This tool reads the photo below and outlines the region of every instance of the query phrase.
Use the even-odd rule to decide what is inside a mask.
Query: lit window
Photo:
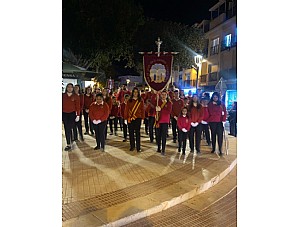
[[[219,45],[219,38],[217,38],[212,41],[212,45],[213,47]]]
[[[231,45],[231,34],[229,34],[225,36],[224,39],[224,43],[226,47],[230,47]]]

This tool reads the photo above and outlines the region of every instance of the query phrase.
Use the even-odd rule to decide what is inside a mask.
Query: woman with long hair
[[[80,101],[80,113],[79,117],[80,117],[78,122],[75,122],[75,124],[72,130],[73,132],[73,141],[78,141],[78,133],[79,131],[79,134],[81,141],[84,141],[82,129],[82,114],[84,103],[84,97],[82,93],[81,95],[80,85],[75,85],[74,88],[74,94],[78,96]],[[78,128],[78,132],[77,131]]]
[[[156,107],[156,111],[159,113],[156,120],[156,133],[157,151],[163,155],[165,155],[166,140],[168,131],[168,126],[170,121],[170,117],[172,109],[172,104],[168,99],[167,97],[168,95],[166,90],[165,90],[161,92],[160,99],[158,100],[158,104]]]
[[[79,122],[81,109],[80,108],[80,101],[78,95],[74,95],[74,88],[72,83],[68,83],[65,90],[65,93],[62,94],[62,115],[65,132],[66,142],[67,140],[67,145],[64,150],[66,151],[70,151],[71,149],[71,140],[72,128],[74,127],[75,123],[75,122]]]
[[[140,135],[140,131],[142,119],[144,119],[145,118],[144,113],[144,104],[143,100],[140,95],[139,91],[137,87],[134,87],[131,94],[130,98],[127,103],[125,107],[124,115],[125,121],[127,121],[129,131],[130,145],[130,151],[133,151],[136,146],[137,152],[141,152]]]
[[[223,155],[222,151],[223,137],[224,127],[223,123],[225,124],[226,120],[227,112],[226,114],[226,109],[225,105],[221,102],[221,98],[219,93],[218,92],[214,92],[211,97],[211,99],[209,103],[208,104],[208,110],[209,116],[207,120],[209,123],[212,138],[212,149],[211,153],[215,153],[216,143],[216,137],[218,137],[218,144],[220,155]]]
[[[189,110],[191,121],[191,126],[189,134],[189,141],[191,152],[192,153],[194,153],[194,147],[199,155],[200,151],[201,133],[201,124],[200,124],[203,118],[202,112],[201,111],[201,107],[200,103],[198,99],[198,95],[196,94],[194,94],[191,99],[189,106]]]
[[[93,101],[93,95],[91,93],[91,87],[87,87],[85,90],[84,101],[84,110],[83,108],[84,119],[86,132],[83,134],[88,135],[89,133],[89,129],[91,133],[93,136],[94,134],[93,125],[91,120],[89,116],[89,108]]]

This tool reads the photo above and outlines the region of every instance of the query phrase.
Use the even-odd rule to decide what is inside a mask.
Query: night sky
[[[208,11],[212,6],[218,2],[218,0],[134,0],[141,4],[144,10],[144,16],[154,18],[160,20],[168,20],[176,22],[180,22],[184,24],[192,25],[200,22],[204,19],[210,19],[210,12]]]

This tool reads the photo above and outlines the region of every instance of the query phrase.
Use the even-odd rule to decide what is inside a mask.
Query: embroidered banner
[[[171,77],[173,59],[173,55],[171,53],[161,54],[158,58],[157,54],[150,54],[144,53],[143,59],[144,65],[144,76],[145,80],[148,85],[152,89],[156,91],[160,91],[164,89],[167,85],[168,84]]]

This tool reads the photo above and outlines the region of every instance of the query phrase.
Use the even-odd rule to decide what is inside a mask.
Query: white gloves
[[[114,116],[110,116],[110,119],[114,119],[116,117]]]
[[[197,122],[193,123],[195,122],[191,122],[192,127],[194,127],[198,126],[199,123]]]
[[[187,131],[184,127],[182,130],[183,132],[187,132]]]
[[[93,120],[93,123],[97,125],[97,124],[101,123],[101,120]]]
[[[175,118],[177,122],[178,118],[177,116],[176,116],[174,116],[174,120]]]
[[[124,120],[124,124],[127,125],[127,120]]]
[[[224,129],[225,127],[226,122],[222,122],[223,124]]]
[[[76,116],[75,121],[76,122],[78,122],[80,118],[80,116]]]
[[[161,111],[161,107],[160,106],[156,106],[156,111]]]
[[[89,109],[85,109],[85,112],[88,113],[89,113]]]
[[[209,124],[207,122],[202,120],[201,123],[204,124]]]
[[[224,111],[222,111],[222,117],[224,115]]]

